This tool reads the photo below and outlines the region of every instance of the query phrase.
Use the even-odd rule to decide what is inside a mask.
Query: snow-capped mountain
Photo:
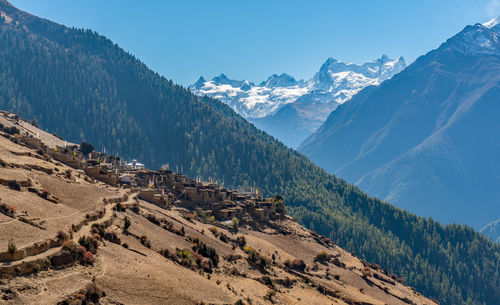
[[[360,65],[339,61],[330,57],[322,66],[319,71],[308,83],[308,88],[313,92],[331,93],[333,98],[340,104],[344,102],[360,90],[369,85],[377,85],[403,70],[407,65],[402,57],[396,60],[391,60],[385,54],[381,58],[374,61],[370,61]]]
[[[320,69],[309,81],[298,80],[287,74],[273,75],[257,85],[246,80],[241,81],[229,79],[226,75],[222,74],[207,82],[203,77],[188,88],[197,95],[207,95],[221,100],[227,104],[244,117],[255,123],[258,127],[273,135],[291,147],[295,147],[303,140],[318,128],[327,118],[330,112],[367,86],[379,84],[400,72],[406,67],[405,60],[401,57],[395,61],[384,55],[379,59],[367,62],[361,65],[341,61],[331,58],[327,59]]]
[[[198,95],[207,95],[221,100],[227,104],[245,118],[259,118],[267,116],[276,112],[284,104],[293,102],[299,97],[306,93],[308,89],[304,81],[296,81],[292,76],[285,74],[278,75],[274,74],[264,81],[257,85],[246,80],[242,81],[228,79],[226,75],[222,74],[207,82],[202,76],[195,84],[189,87],[192,92]]]

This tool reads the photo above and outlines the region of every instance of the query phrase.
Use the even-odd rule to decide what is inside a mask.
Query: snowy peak
[[[308,84],[309,88],[316,91],[333,92],[344,90],[355,90],[363,88],[369,85],[377,85],[400,72],[407,66],[403,56],[395,60],[389,58],[387,55],[383,55],[382,57],[376,60],[367,62],[361,65],[337,60],[329,57],[321,67],[320,70]]]
[[[473,26],[468,26],[461,32],[448,40],[442,47],[452,49],[468,55],[500,55],[500,33],[491,29],[495,27],[493,20],[491,23],[487,23],[491,28],[481,24],[477,24]]]
[[[220,75],[213,78],[212,81],[214,84],[219,85],[229,85],[233,87],[238,87],[238,88],[244,85],[247,81],[245,80],[240,81],[236,80],[229,79],[225,74],[221,73]]]
[[[319,73],[334,73],[345,72],[347,71],[362,74],[367,77],[374,78],[378,77],[385,72],[389,72],[398,71],[395,73],[398,73],[407,66],[403,57],[401,57],[396,60],[390,59],[387,55],[383,55],[381,58],[371,61],[369,61],[361,65],[337,60],[332,58],[328,58],[325,63],[321,67]]]
[[[500,33],[500,16],[498,17],[493,19],[483,24],[483,26],[498,33]]]
[[[203,87],[206,82],[206,80],[202,77],[204,76],[200,76],[200,77],[191,87],[191,88],[200,89]]]
[[[285,73],[283,73],[280,75],[274,74],[267,79],[266,81],[262,82],[261,82],[259,86],[268,87],[266,88],[285,87],[294,86],[298,85],[298,82],[291,76]]]
[[[280,75],[274,74],[257,86],[253,83],[246,80],[241,81],[229,79],[224,73],[215,77],[210,81],[201,78],[195,83],[190,88],[192,92],[198,95],[205,95],[220,99],[241,115],[247,118],[259,118],[267,116],[274,113],[284,105],[293,102],[299,97],[306,93],[307,89],[303,81],[298,82],[291,76],[284,73]]]

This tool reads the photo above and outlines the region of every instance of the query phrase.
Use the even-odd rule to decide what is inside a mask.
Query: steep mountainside
[[[397,274],[426,295],[437,298],[443,304],[464,304],[469,297],[477,303],[490,303],[498,298],[499,276],[498,266],[500,247],[469,228],[460,226],[442,226],[431,220],[423,219],[368,196],[346,182],[326,173],[300,154],[290,149],[250,124],[224,104],[214,99],[198,97],[151,71],[143,64],[107,39],[93,32],[67,28],[19,11],[5,1],[0,0],[0,9],[3,16],[0,21],[0,108],[13,110],[30,120],[34,119],[44,127],[78,143],[84,138],[100,150],[105,146],[108,153],[119,152],[127,158],[138,158],[149,167],[157,168],[167,160],[173,169],[176,165],[190,176],[213,177],[227,186],[248,186],[259,187],[265,195],[282,194],[287,203],[290,214],[307,227],[332,239],[335,243],[367,260],[385,266],[389,272]]]
[[[435,50],[422,57],[400,74],[377,88],[369,88],[332,113],[325,124],[312,136],[300,146],[300,150],[325,169],[355,183],[370,194],[384,199],[400,207],[424,216],[430,216],[442,222],[467,224],[479,229],[500,216],[498,201],[500,194],[500,166],[496,157],[500,154],[500,67],[500,35],[485,26],[479,24],[468,27]]]
[[[209,81],[205,81],[202,77],[189,88],[197,95],[218,98],[227,104],[238,113],[253,123],[259,128],[274,136],[288,146],[293,148],[298,146],[305,138],[311,134],[324,122],[331,111],[354,95],[366,86],[379,84],[403,70],[406,66],[403,58],[393,60],[384,55],[379,59],[359,65],[344,62],[329,58],[321,67],[318,73],[308,82],[298,81],[286,74],[273,75],[259,85],[246,81],[229,80],[223,73]]]
[[[291,217],[284,215],[271,220],[260,220],[253,226],[246,224],[242,216],[237,231],[217,219],[204,219],[194,214],[185,201],[164,207],[139,199],[144,191],[111,187],[96,181],[86,175],[84,170],[65,166],[51,157],[53,144],[65,145],[61,140],[46,134],[9,114],[1,113],[0,119],[6,131],[0,131],[0,284],[0,304],[198,304],[202,302],[215,304],[258,304],[406,304],[410,301],[414,304],[436,304],[414,290],[401,284],[395,276],[389,277],[380,267],[361,260],[325,239],[297,224]],[[49,146],[42,146],[34,142],[37,135]],[[37,149],[28,148],[24,144],[35,145]],[[14,126],[21,132],[11,132]]]

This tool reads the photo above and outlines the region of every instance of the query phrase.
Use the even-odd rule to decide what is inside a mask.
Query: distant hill
[[[369,261],[377,263],[401,277],[428,296],[438,298],[442,304],[466,304],[468,297],[478,303],[491,303],[498,298],[499,281],[497,264],[500,256],[500,247],[469,228],[460,226],[441,226],[437,222],[421,218],[368,196],[355,187],[323,171],[298,152],[292,150],[250,124],[221,102],[207,97],[201,98],[150,70],[142,63],[106,38],[88,30],[71,29],[22,12],[2,0],[0,4],[0,91],[0,108],[13,111],[30,120],[35,120],[45,128],[77,143],[84,139],[94,144],[100,150],[105,147],[108,153],[119,152],[127,159],[137,158],[151,168],[156,168],[168,161],[171,168],[176,165],[191,177],[212,177],[227,186],[258,186],[265,195],[281,194],[286,200],[290,214],[307,227],[331,238],[335,243]]]
[[[442,222],[467,224],[479,229],[500,217],[500,164],[497,159],[500,154],[500,42],[500,34],[485,26],[478,24],[469,26],[436,49],[423,56],[397,76],[375,88],[368,88],[334,111],[320,129],[302,144],[299,150],[329,172],[334,173],[357,185],[368,193],[423,216],[429,216]]]
[[[274,75],[257,85],[247,80],[243,81],[231,80],[224,73],[208,82],[202,77],[195,83],[189,87],[192,92],[201,96],[208,96],[220,99],[238,113],[253,123],[260,129],[272,135],[289,147],[294,148],[315,131],[326,119],[332,110],[349,99],[366,86],[379,84],[400,72],[407,66],[402,56],[395,61],[384,54],[380,59],[367,62],[361,65],[341,61],[331,58],[327,59],[318,72],[309,81],[297,80],[288,74]]]

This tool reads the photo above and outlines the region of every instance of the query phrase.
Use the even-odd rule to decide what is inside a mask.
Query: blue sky
[[[310,79],[328,57],[359,63],[387,54],[392,57],[404,56],[408,63],[436,47],[469,24],[486,21],[500,14],[500,0],[427,0],[413,1],[391,0],[332,0],[328,1],[262,0],[251,1],[221,0],[138,1],[126,0],[10,0],[18,8],[65,25],[92,29],[106,36],[139,58],[155,71],[183,85],[190,85],[201,75],[210,78],[223,72],[231,78],[260,82],[272,74],[285,72],[297,78]]]

